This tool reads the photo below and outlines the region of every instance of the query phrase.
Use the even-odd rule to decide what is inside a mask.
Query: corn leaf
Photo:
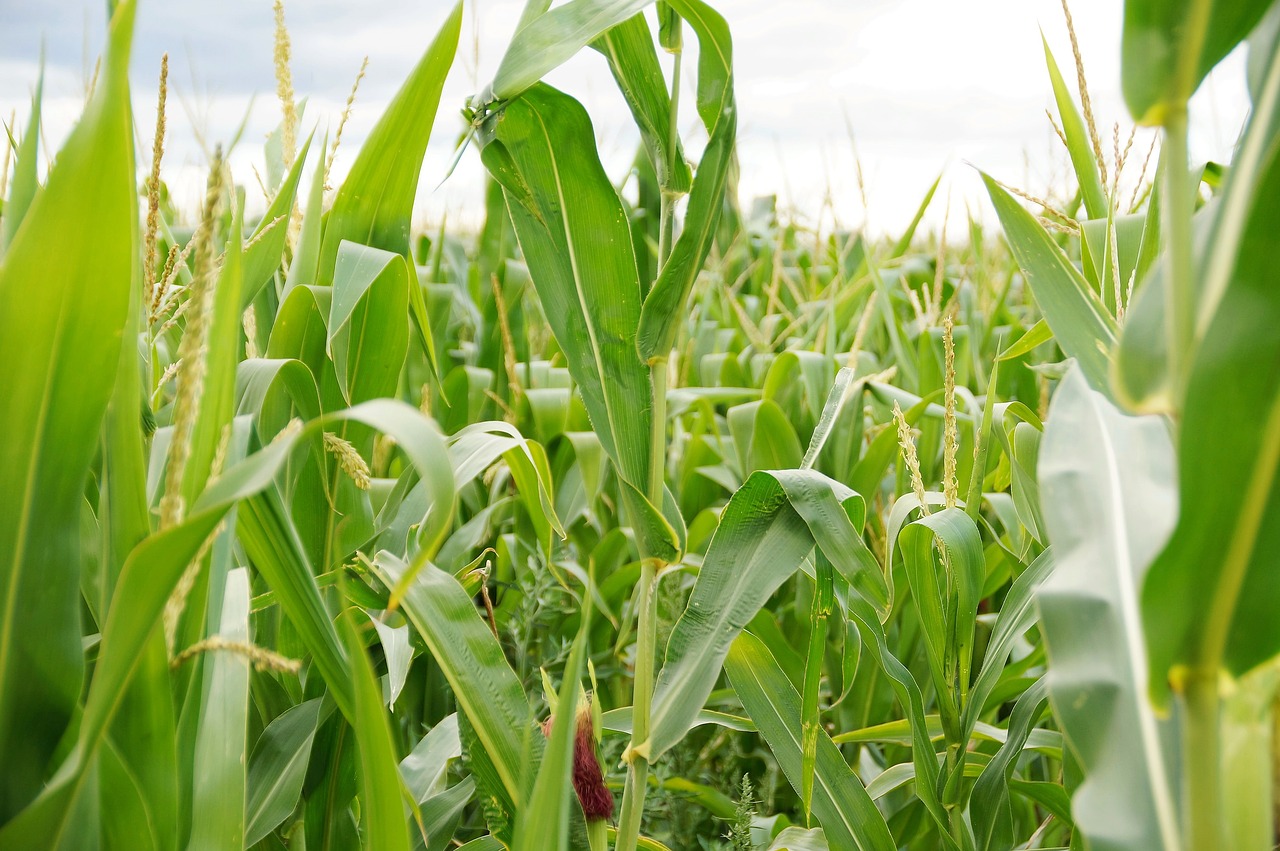
[[[1198,335],[1206,333],[1228,289],[1254,205],[1271,158],[1274,140],[1280,125],[1280,30],[1256,46],[1256,52],[1266,57],[1251,116],[1236,151],[1226,183],[1220,194],[1199,211],[1194,219],[1197,301],[1196,319]],[[1167,270],[1164,261],[1156,261],[1148,281],[1137,292],[1129,309],[1116,354],[1115,385],[1118,396],[1130,407],[1140,411],[1168,411],[1168,358],[1166,332]]]
[[[1172,451],[1165,422],[1156,417],[1126,418],[1100,394],[1090,389],[1078,367],[1066,375],[1051,406],[1039,471],[1047,525],[1057,567],[1037,592],[1050,665],[1048,679],[1051,700],[1069,746],[1086,775],[1073,796],[1072,810],[1077,825],[1096,851],[1138,847],[1173,850],[1180,848],[1178,813],[1161,724],[1148,700],[1147,646],[1138,598],[1149,566],[1169,537],[1176,514]]]
[[[1045,58],[1070,158],[1075,171],[1088,217],[1094,219],[1105,219],[1110,208],[1088,132],[1046,40],[1042,35]]]
[[[325,222],[316,283],[327,285],[334,282],[335,264],[341,243],[345,240],[409,257],[409,238],[412,210],[424,155],[439,103],[444,82],[455,57],[461,24],[462,2],[457,3],[434,40],[368,136],[336,196]]]
[[[672,561],[680,547],[671,525],[644,496],[649,478],[652,406],[648,371],[633,346],[640,315],[640,285],[627,222],[620,200],[599,161],[590,120],[577,100],[539,83],[487,120],[481,135],[482,156],[491,173],[504,187],[516,233],[548,320],[581,393],[592,425],[624,484],[624,496],[647,555]]]
[[[501,59],[494,79],[479,99],[482,104],[516,98],[605,32],[627,20],[650,4],[653,0],[572,0],[548,11],[535,5],[527,6],[521,25]]]
[[[699,0],[673,0],[672,5],[698,33],[700,44],[698,107],[709,137],[692,186],[683,229],[676,240],[652,290],[645,299],[640,321],[637,344],[641,358],[648,362],[668,357],[686,312],[686,303],[704,263],[716,233],[729,173],[733,164],[737,121],[732,72],[732,43],[727,25],[721,16]]]
[[[725,668],[736,692],[794,789],[801,788],[801,698],[764,643],[747,631],[738,636],[725,660]],[[819,730],[814,774],[813,811],[829,840],[839,847],[867,851],[888,851],[897,847],[882,815],[868,795],[865,787],[824,731]]]
[[[1167,675],[1172,667],[1196,660],[1222,664],[1232,674],[1241,675],[1280,652],[1280,628],[1268,613],[1280,589],[1273,567],[1280,552],[1280,337],[1274,332],[1280,317],[1280,294],[1270,237],[1280,219],[1280,157],[1274,144],[1245,227],[1231,280],[1192,364],[1178,446],[1179,520],[1172,539],[1153,565],[1141,599],[1151,652],[1151,679],[1158,701],[1167,701]]]
[[[206,666],[193,770],[192,822],[190,845],[210,849],[241,849],[245,824],[246,766],[243,758],[247,748],[250,662],[243,654],[216,650]],[[238,568],[227,574],[224,588],[211,590],[222,595],[221,620],[216,633],[222,640],[247,644],[250,640],[249,625],[249,580],[246,568]]]
[[[1182,109],[1205,77],[1253,28],[1271,4],[1269,0],[1125,0],[1122,43],[1122,90],[1131,114],[1141,124],[1162,124],[1170,110]]]
[[[395,748],[383,705],[381,688],[367,657],[364,643],[359,636],[355,622],[355,613],[349,608],[341,619],[344,646],[351,664],[355,709],[353,723],[357,745],[362,829],[362,847],[368,851],[410,851],[410,840],[403,802],[402,782],[395,753]]]
[[[705,557],[687,607],[670,635],[665,661],[655,686],[648,759],[654,760],[684,737],[703,707],[735,638],[775,591],[795,571],[817,543],[842,575],[883,619],[889,609],[889,594],[882,572],[857,531],[864,511],[861,497],[831,479],[812,471],[755,472],[730,500]]]
[[[1108,314],[1089,284],[1040,224],[988,175],[982,176],[1005,231],[1005,236],[1058,343],[1068,356],[1076,358],[1089,382],[1097,390],[1106,391],[1110,385],[1110,354],[1115,345],[1117,330],[1114,318]]]
[[[467,717],[517,811],[524,799],[523,776],[526,738],[534,734],[533,716],[521,685],[506,661],[498,641],[479,615],[471,598],[454,577],[427,563],[408,586],[402,602],[406,616],[427,645],[452,688],[460,709]],[[389,587],[399,583],[410,567],[386,551],[375,560],[373,570]]]
[[[7,779],[0,787],[0,823],[9,819],[41,790],[55,749],[77,706],[84,671],[79,604],[81,507],[90,463],[98,450],[100,430],[121,358],[121,337],[127,323],[130,289],[139,268],[133,143],[127,74],[135,5],[122,2],[113,18],[102,76],[82,118],[63,147],[43,189],[35,196],[0,265],[0,362],[5,365],[6,436],[0,447],[0,478],[5,484],[0,501],[0,757]]]

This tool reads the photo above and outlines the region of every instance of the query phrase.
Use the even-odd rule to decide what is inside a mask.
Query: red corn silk
[[[612,816],[615,800],[605,784],[603,771],[597,757],[589,702],[577,712],[572,771],[572,783],[587,821],[608,819]],[[543,723],[542,728],[545,736],[550,736],[554,715]]]

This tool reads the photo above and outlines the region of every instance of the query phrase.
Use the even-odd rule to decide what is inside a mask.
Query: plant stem
[[[641,573],[636,592],[639,608],[639,620],[637,628],[637,647],[633,693],[633,728],[631,748],[648,740],[654,673],[654,652],[656,641],[656,596],[654,592],[656,573],[656,561],[646,557],[642,562]],[[648,759],[632,750],[628,755],[629,763],[618,827],[616,851],[632,851],[636,848],[647,789],[649,765]]]
[[[659,563],[643,552],[641,574],[635,591],[638,606],[637,647],[632,705],[633,719],[631,749],[648,741],[654,676],[654,660],[657,640],[656,581]],[[661,512],[664,498],[666,447],[666,398],[668,357],[655,358],[649,365],[652,402],[650,464],[646,495],[653,506]],[[615,844],[616,851],[636,851],[648,784],[649,759],[630,750],[627,757],[629,761]],[[677,197],[662,187],[658,257],[659,276],[670,255],[674,238],[674,209]],[[668,174],[673,173],[676,148],[681,52],[675,52],[672,72]]]
[[[1165,226],[1169,256],[1169,306],[1166,312],[1166,331],[1171,387],[1175,409],[1180,411],[1193,347],[1196,298],[1192,249],[1193,190],[1188,164],[1188,112],[1184,106],[1180,109],[1171,109],[1165,122]]]
[[[1220,755],[1220,701],[1217,666],[1210,668],[1197,667],[1191,671],[1186,682],[1185,700],[1186,706],[1185,741],[1186,753],[1184,805],[1188,814],[1188,851],[1213,851],[1223,847],[1223,816]]]

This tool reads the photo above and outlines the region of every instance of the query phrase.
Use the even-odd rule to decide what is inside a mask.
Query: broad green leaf
[[[624,484],[624,497],[646,554],[671,562],[679,552],[678,538],[668,522],[645,497],[650,473],[652,402],[648,370],[637,355],[634,342],[640,315],[640,285],[625,212],[598,159],[591,123],[578,101],[540,83],[487,119],[481,134],[485,164],[504,188],[515,229],[550,326],[564,354],[594,428]]]
[[[76,708],[83,678],[79,592],[81,558],[78,532],[86,477],[99,445],[100,428],[115,381],[132,282],[140,267],[131,116],[127,72],[136,5],[126,1],[114,15],[100,81],[80,121],[61,150],[43,188],[36,195],[0,264],[0,360],[5,370],[6,437],[0,444],[0,478],[5,484],[0,503],[0,760],[7,778],[0,786],[0,823],[9,819],[38,793],[51,767],[48,763]]]
[[[590,45],[605,57],[616,82],[628,104],[660,183],[667,191],[682,194],[689,192],[691,176],[678,136],[673,136],[671,128],[671,101],[648,24],[643,14],[636,14],[606,32]]]
[[[408,305],[411,271],[405,258],[396,253],[343,240],[338,247],[333,275],[332,298],[328,320],[328,346],[339,386],[348,404],[394,395],[408,349],[409,335]]]
[[[345,240],[409,257],[410,222],[422,164],[445,80],[455,56],[461,25],[462,2],[457,3],[438,34],[367,137],[336,196],[325,222],[316,283],[327,285],[333,283],[339,246]]]
[[[792,826],[782,830],[768,847],[768,851],[829,851],[829,845],[821,828],[814,828],[809,830]]]
[[[814,471],[791,470],[754,473],[729,502],[706,555],[687,608],[671,632],[664,664],[655,686],[648,757],[652,761],[682,739],[705,704],[732,642],[778,587],[791,576],[816,545],[881,618],[888,616],[889,596],[884,577],[850,516],[851,512],[861,520],[862,501],[858,494]]]
[[[246,820],[246,764],[250,666],[248,658],[240,653],[219,649],[204,666],[205,678],[193,770],[192,822],[190,844],[195,847],[209,849],[242,849]],[[216,635],[225,641],[246,644],[250,641],[249,624],[249,582],[247,568],[238,568],[227,574],[224,589],[211,589],[212,593],[222,593],[221,620]]]
[[[368,851],[408,851],[411,847],[403,800],[403,790],[394,743],[383,705],[381,689],[366,654],[365,645],[358,632],[354,610],[348,609],[341,618],[343,640],[350,663],[355,709],[353,723],[357,745],[362,833],[362,847]]]
[[[737,694],[793,787],[799,792],[801,784],[801,699],[764,643],[747,631],[738,636],[725,660],[725,668]],[[824,731],[819,730],[813,794],[813,811],[827,836],[841,848],[888,851],[897,847],[881,814],[868,795],[865,787]]]
[[[1253,28],[1271,4],[1269,0],[1125,0],[1122,45],[1122,90],[1130,112],[1138,123],[1152,125],[1165,123],[1170,111],[1182,110],[1203,79]]]
[[[1280,317],[1280,296],[1271,240],[1280,217],[1280,156],[1274,143],[1249,215],[1230,282],[1192,363],[1178,445],[1179,519],[1172,539],[1152,567],[1141,598],[1150,649],[1152,686],[1160,703],[1167,699],[1166,679],[1176,666],[1198,664],[1224,667],[1237,677],[1280,652],[1280,629],[1268,613],[1280,590],[1274,568],[1280,545],[1280,336],[1274,332]]]
[[[493,80],[479,99],[480,105],[516,98],[605,32],[627,20],[650,4],[651,0],[572,0],[533,17],[527,8],[523,25],[516,33],[503,56]]]
[[[1139,596],[1152,561],[1169,538],[1176,515],[1172,449],[1166,423],[1157,417],[1135,418],[1122,415],[1102,395],[1090,389],[1079,369],[1073,369],[1062,382],[1050,408],[1039,472],[1047,525],[1057,568],[1036,592],[1049,659],[1048,685],[1054,710],[1069,745],[1086,775],[1073,797],[1074,821],[1096,851],[1142,848],[1179,850],[1179,817],[1161,725],[1148,699],[1149,675]]]
[[[524,798],[522,781],[526,738],[535,733],[532,714],[523,690],[488,625],[481,618],[472,599],[454,577],[427,563],[408,586],[403,599],[403,610],[418,634],[423,638],[450,685],[461,712],[467,716],[517,810]],[[391,554],[382,552],[374,562],[373,570],[388,587],[398,584],[410,568]]]
[[[1042,35],[1045,58],[1063,131],[1070,158],[1075,171],[1088,217],[1092,219],[1106,219],[1110,207],[1085,124],[1064,80],[1046,39]]]
[[[1197,333],[1203,337],[1215,317],[1232,279],[1253,210],[1271,163],[1276,132],[1280,132],[1280,45],[1275,40],[1259,44],[1259,49],[1267,58],[1248,124],[1237,147],[1224,190],[1197,213],[1194,224],[1197,300]],[[1117,394],[1128,406],[1140,411],[1166,411],[1169,406],[1166,318],[1168,271],[1163,259],[1153,266],[1149,281],[1137,291],[1127,315],[1116,356],[1115,383]]]
[[[1008,193],[984,173],[983,179],[1005,231],[1005,235],[1014,255],[1025,274],[1033,294],[1059,345],[1068,356],[1076,358],[1089,382],[1096,389],[1105,391],[1110,385],[1110,354],[1115,345],[1117,332],[1116,321],[1105,309],[1085,279],[1040,224]]]
[[[317,698],[292,706],[271,722],[263,732],[253,750],[249,763],[247,780],[246,829],[243,847],[252,847],[284,821],[297,805],[303,786],[315,733],[320,719],[321,699]]]
[[[400,772],[411,795],[418,804],[422,804],[437,791],[437,787],[444,782],[449,761],[460,757],[461,751],[458,730],[458,719],[456,713],[448,716],[430,730],[400,763]]]
[[[684,226],[643,305],[637,343],[640,356],[648,364],[668,357],[687,314],[687,302],[715,237],[729,172],[735,160],[737,118],[732,75],[732,42],[724,18],[699,0],[675,0],[672,5],[698,33],[700,45],[698,107],[709,137],[694,179],[684,219]]]

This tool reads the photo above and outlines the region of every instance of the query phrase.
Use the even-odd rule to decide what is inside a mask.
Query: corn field
[[[934,183],[910,228],[892,238],[798,225],[766,199],[739,200],[732,5],[692,0],[529,0],[493,80],[464,103],[441,102],[459,47],[463,7],[455,7],[334,187],[327,187],[338,138],[305,125],[291,84],[283,6],[276,2],[279,126],[266,145],[266,214],[245,216],[255,176],[231,173],[225,149],[213,149],[199,208],[179,209],[165,186],[166,67],[130,69],[136,0],[113,0],[106,48],[80,121],[50,159],[42,156],[40,91],[4,143],[0,242],[0,849],[193,849],[911,851],[1271,849],[1276,846],[1280,608],[1280,3],[1264,0],[1125,0],[1122,87],[1134,123],[1160,130],[1153,154],[1098,129],[1079,62],[1045,60],[1072,191],[1057,201],[983,177],[999,230],[972,219],[926,234]],[[440,111],[467,119],[457,155],[481,158],[488,175],[482,228],[411,232],[414,205],[430,136]],[[624,97],[642,141],[627,175],[606,173],[588,111],[542,78],[582,50],[594,51]],[[1251,112],[1229,164],[1190,162],[1188,103],[1207,73],[1246,44]],[[129,80],[160,71],[160,103],[136,103]],[[696,79],[695,103],[679,102],[681,73]],[[681,68],[686,42],[697,42],[696,69]]]

